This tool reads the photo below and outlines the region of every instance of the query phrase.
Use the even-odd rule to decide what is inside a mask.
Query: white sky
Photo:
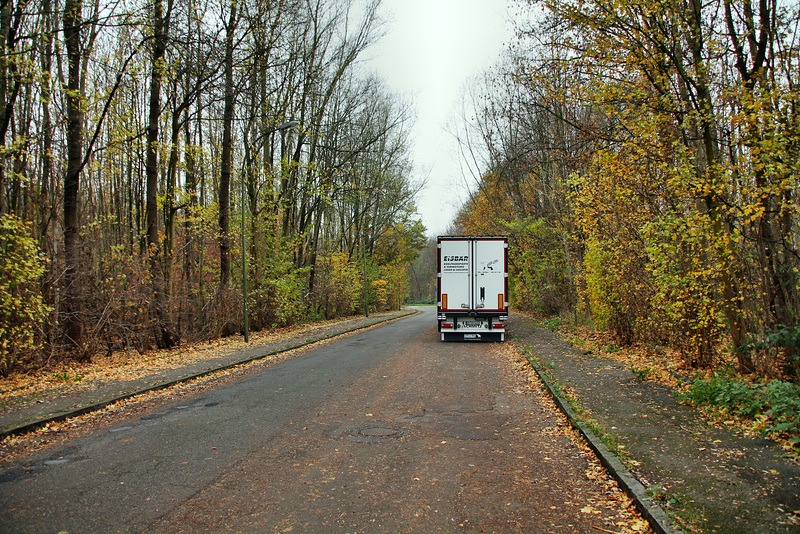
[[[507,18],[507,0],[383,0],[380,16],[387,21],[387,34],[378,46],[368,51],[367,67],[375,70],[385,79],[390,89],[405,95],[415,104],[417,119],[412,134],[414,164],[418,174],[427,179],[427,186],[418,199],[418,207],[430,237],[445,231],[466,196],[466,187],[455,141],[446,130],[447,123],[454,120],[460,107],[462,92],[469,79],[479,74],[487,67],[493,65],[512,34]]]

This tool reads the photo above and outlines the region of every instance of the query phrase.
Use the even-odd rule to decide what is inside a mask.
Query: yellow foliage
[[[36,333],[46,318],[49,310],[45,304],[37,283],[44,270],[43,262],[33,239],[28,238],[26,225],[14,215],[2,215],[0,219],[0,374],[6,375],[17,362],[22,354],[33,352],[41,346],[42,340]]]

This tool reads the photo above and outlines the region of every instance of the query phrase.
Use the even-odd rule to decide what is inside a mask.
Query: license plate
[[[480,321],[464,321],[462,324],[464,328],[483,328],[485,324],[484,322]]]

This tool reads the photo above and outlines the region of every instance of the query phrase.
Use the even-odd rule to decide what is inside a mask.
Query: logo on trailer
[[[470,257],[467,255],[444,255],[442,258],[442,273],[458,273],[465,274],[469,272],[469,263]]]

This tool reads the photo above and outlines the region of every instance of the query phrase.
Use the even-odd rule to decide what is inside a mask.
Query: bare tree
[[[171,347],[178,343],[179,337],[172,327],[164,291],[164,283],[160,260],[162,253],[158,229],[158,168],[159,122],[161,111],[161,91],[163,75],[163,61],[168,43],[169,21],[172,10],[172,0],[168,0],[166,13],[161,0],[153,0],[153,26],[154,36],[151,69],[152,67],[147,133],[146,162],[147,185],[146,190],[146,230],[148,250],[153,288],[155,315],[157,322],[156,344],[163,348]]]
[[[78,230],[78,197],[83,156],[83,140],[82,81],[81,70],[83,55],[81,37],[83,0],[66,0],[64,8],[63,29],[67,52],[68,76],[66,99],[67,103],[67,166],[64,184],[63,216],[64,222],[64,250],[65,264],[63,305],[62,310],[65,337],[68,343],[76,347],[82,342],[82,325],[77,315],[79,311],[79,289],[77,285],[78,252],[77,248]]]
[[[225,55],[224,68],[225,76],[222,149],[220,165],[219,195],[220,257],[220,289],[227,287],[230,275],[230,238],[229,234],[230,218],[229,210],[230,202],[230,186],[232,170],[232,149],[233,139],[232,135],[235,93],[233,74],[234,64],[234,37],[238,21],[236,0],[231,0],[229,7],[229,14],[225,29]]]

